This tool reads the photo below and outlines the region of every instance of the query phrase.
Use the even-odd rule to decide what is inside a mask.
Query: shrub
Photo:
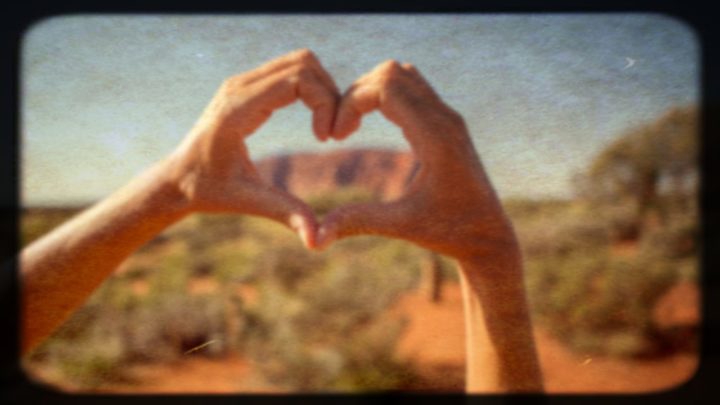
[[[537,258],[529,262],[527,268],[527,286],[533,310],[538,319],[547,325],[564,341],[579,350],[623,356],[649,354],[657,349],[657,333],[652,323],[652,310],[657,299],[677,281],[679,272],[675,263],[644,258],[616,259],[601,251],[592,256],[581,252],[562,257]]]
[[[223,353],[231,344],[225,340],[226,319],[231,316],[240,317],[233,307],[226,305],[227,293],[219,290],[217,294],[191,295],[186,292],[190,274],[185,251],[176,251],[158,261],[157,267],[151,269],[142,265],[107,279],[82,307],[29,357],[28,365],[43,363],[58,370],[65,382],[85,388],[92,388],[111,380],[124,377],[122,370],[128,362],[147,361],[167,361],[183,356],[188,350],[210,341],[214,342],[193,355],[217,355]],[[132,291],[132,283],[139,279],[148,282],[148,290],[144,295]]]
[[[248,329],[248,350],[267,379],[288,388],[300,391],[382,389],[392,389],[407,382],[412,375],[408,366],[393,359],[394,346],[403,325],[401,320],[380,317],[397,296],[416,282],[421,251],[402,243],[391,243],[381,238],[366,237],[349,239],[337,244],[321,257],[309,256],[305,253],[285,251],[276,258],[257,261],[265,276],[257,278],[261,296],[257,305],[248,308],[252,329]]]
[[[366,202],[375,200],[375,197],[371,191],[364,188],[347,186],[331,193],[325,193],[307,197],[307,202],[312,208],[317,215],[322,217],[337,207],[350,204]]]
[[[597,210],[606,222],[611,241],[616,242],[632,240],[636,240],[640,237],[641,231],[641,225],[640,218],[637,214],[637,208],[631,204],[619,204],[617,205],[598,205]]]
[[[664,227],[647,231],[642,239],[640,244],[641,252],[644,256],[654,256],[660,258],[664,258],[675,259],[694,256],[697,251],[697,247],[698,233],[697,224],[688,220],[680,220],[682,221],[673,222]]]
[[[605,224],[596,220],[589,220],[582,217],[571,221],[553,218],[544,218],[534,221],[532,225],[516,226],[519,240],[523,252],[526,257],[566,255],[579,252],[585,252],[590,255],[596,250],[609,246],[608,233]]]
[[[80,209],[68,208],[59,208],[55,209],[24,209],[21,214],[20,221],[20,239],[21,249],[29,244],[62,224],[78,213]]]
[[[108,323],[103,308],[95,303],[90,303],[79,310],[54,333],[52,337],[48,338],[24,359],[24,367],[32,367],[36,364],[42,363],[55,369],[59,372],[62,379],[77,387],[84,388],[93,388],[108,380],[115,380],[123,377],[121,364],[123,353],[122,343],[112,328],[105,327]]]

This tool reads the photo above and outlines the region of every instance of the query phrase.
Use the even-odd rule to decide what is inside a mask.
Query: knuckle
[[[391,59],[380,64],[379,69],[381,74],[390,75],[397,74],[401,68],[400,64],[397,60]]]
[[[304,88],[309,89],[317,89],[318,78],[312,70],[305,66],[300,66],[297,70],[293,76],[296,84],[302,84]]]
[[[220,86],[221,90],[226,92],[231,93],[243,85],[244,81],[244,75],[234,75],[224,79]]]
[[[456,110],[449,106],[445,105],[444,106],[444,112],[447,117],[454,122],[458,122],[462,120],[462,116]]]
[[[225,78],[222,83],[222,87],[230,87],[234,85],[240,80],[240,76],[239,75],[236,75]]]
[[[400,63],[396,60],[394,59],[391,59],[387,60],[382,64],[385,68],[394,69],[398,68],[400,67]]]
[[[291,66],[288,70],[289,76],[296,77],[303,77],[307,76],[308,72],[308,71],[307,67],[301,64],[297,65],[295,65]]]
[[[448,111],[448,116],[450,121],[455,127],[460,128],[465,128],[465,120],[463,116],[457,111],[451,107],[447,107]]]
[[[293,84],[297,84],[300,82],[307,81],[311,77],[311,73],[307,67],[301,64],[299,65],[295,65],[289,68],[286,72],[286,80]]]
[[[293,52],[293,56],[298,62],[303,63],[308,63],[314,61],[316,58],[313,52],[310,50],[306,48],[302,48]]]
[[[433,117],[431,121],[434,128],[438,132],[454,134],[462,134],[466,133],[466,125],[463,116],[458,112],[443,103],[430,114]]]
[[[375,75],[375,79],[378,85],[382,87],[389,87],[396,83],[401,76],[401,68],[398,62],[394,60],[390,60],[381,64],[378,68]]]

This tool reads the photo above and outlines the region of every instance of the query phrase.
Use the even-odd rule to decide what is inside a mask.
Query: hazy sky
[[[297,48],[312,48],[342,90],[377,64],[390,58],[415,64],[445,100],[465,117],[477,148],[501,197],[520,196],[540,197],[569,195],[569,177],[623,130],[651,120],[672,106],[699,102],[699,44],[691,28],[669,17],[654,14],[563,14],[513,15],[453,14],[346,15],[332,15],[62,16],[40,21],[25,33],[22,49],[21,139],[22,145],[22,199],[26,205],[93,201],[111,193],[144,169],[172,151],[189,130],[224,78],[253,68]],[[329,150],[357,146],[408,147],[399,130],[376,113],[366,117],[361,130],[345,142],[315,143],[307,110],[300,102],[274,114],[270,121],[248,141],[253,158],[301,150]]]

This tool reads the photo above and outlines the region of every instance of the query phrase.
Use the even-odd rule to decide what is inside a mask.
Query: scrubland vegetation
[[[323,253],[307,252],[292,232],[267,220],[227,215],[197,215],[179,223],[127,261],[57,333],[28,357],[26,365],[42,365],[58,370],[62,381],[90,388],[109,380],[122,379],[122,365],[141,362],[174,361],[186,356],[219,356],[234,351],[243,353],[254,361],[259,372],[271,383],[293,390],[382,390],[410,384],[414,377],[410,367],[394,357],[395,342],[403,327],[403,319],[386,316],[385,311],[399,295],[417,285],[420,259],[427,253],[407,243],[371,237],[362,237],[340,242]]]
[[[511,209],[525,256],[526,281],[533,312],[537,323],[546,327],[557,337],[581,352],[592,354],[607,354],[621,356],[645,356],[671,353],[676,350],[693,348],[696,342],[674,341],[676,330],[665,330],[653,320],[653,310],[658,299],[674,285],[682,281],[697,282],[697,251],[698,231],[695,213],[688,213],[662,228],[648,231],[637,241],[621,242],[613,240],[614,226],[623,226],[603,219],[592,206],[568,201],[561,210],[556,202],[549,202],[544,209],[542,203],[519,204]],[[625,246],[629,249],[625,252],[618,249]]]
[[[394,357],[396,342],[404,327],[403,320],[386,314],[396,298],[420,284],[421,267],[429,252],[402,241],[366,236],[339,241],[323,253],[305,251],[294,233],[268,220],[230,215],[195,215],[173,226],[130,258],[54,336],[25,358],[25,367],[52,369],[58,383],[88,388],[125,377],[122,371],[126,364],[149,362],[172,362],[187,356],[221,356],[235,351],[253,360],[258,372],[270,383],[290,390],[319,391],[387,390],[412,387],[415,374],[410,365]],[[688,184],[677,176],[692,176],[694,146],[673,141],[672,133],[691,138],[691,111],[673,112],[654,124],[631,131],[603,152],[580,178],[577,198],[570,200],[508,200],[503,202],[520,238],[525,262],[527,286],[534,320],[578,352],[627,357],[652,356],[696,349],[697,325],[658,325],[652,314],[658,299],[679,282],[698,283],[699,217],[694,188],[662,188],[661,184]],[[22,219],[22,240],[24,245],[56,226],[72,213],[27,212]],[[369,199],[368,193],[347,189],[340,194],[314,197],[310,202],[320,216],[339,204]],[[661,159],[650,159],[642,146],[657,141],[651,131],[661,132],[674,152]],[[445,281],[456,282],[452,261],[441,258]],[[672,125],[676,132],[659,131]]]

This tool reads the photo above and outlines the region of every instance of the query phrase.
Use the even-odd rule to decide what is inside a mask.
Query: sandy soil
[[[590,357],[571,351],[540,327],[535,332],[547,391],[551,393],[588,393],[649,392],[671,388],[691,377],[697,365],[697,357],[688,353],[652,360],[631,360],[603,357]],[[409,316],[409,324],[398,344],[397,355],[412,361],[423,381],[417,390],[450,391],[462,391],[464,384],[464,337],[461,295],[458,284],[445,284],[442,302],[433,303],[420,291],[402,297],[390,313]],[[128,370],[134,382],[109,384],[97,390],[105,392],[223,393],[237,393],[278,392],[278,389],[266,383],[252,371],[252,364],[238,356],[215,359],[190,356],[185,360],[170,364],[135,366]]]
[[[208,393],[212,394],[227,393],[279,393],[279,389],[268,384],[252,372],[252,364],[240,356],[235,355],[217,359],[190,356],[187,359],[168,364],[161,364],[134,366],[130,371],[131,381],[106,385],[98,388],[95,392],[152,393],[194,394]]]
[[[651,360],[631,360],[603,357],[592,357],[571,351],[546,331],[539,327],[534,330],[547,391],[553,393],[594,393],[627,392],[640,393],[667,389],[680,384],[692,376],[697,366],[697,356],[688,354],[679,354],[669,357]],[[398,346],[399,354],[413,358],[421,370],[430,377],[445,376],[444,382],[437,382],[429,388],[445,390],[461,389],[464,382],[464,344],[461,293],[457,284],[447,284],[443,292],[444,300],[438,304],[433,304],[420,294],[407,295],[399,302],[398,309],[410,316],[411,321]]]

